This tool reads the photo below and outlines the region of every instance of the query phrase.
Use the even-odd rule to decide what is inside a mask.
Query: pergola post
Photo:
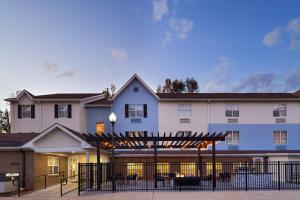
[[[112,192],[115,192],[116,191],[115,176],[115,151],[116,150],[112,149]]]
[[[215,150],[216,152],[215,145],[215,140],[213,140],[212,143],[212,169],[213,177],[212,175],[213,181],[213,190],[215,190],[216,186],[216,159]]]
[[[97,136],[97,190],[100,191],[101,187],[101,170],[100,155],[100,140]],[[91,167],[92,167],[91,163],[90,166]]]
[[[157,152],[156,141],[153,142],[154,152],[154,169],[155,173],[154,171],[155,184],[154,187],[157,188]]]

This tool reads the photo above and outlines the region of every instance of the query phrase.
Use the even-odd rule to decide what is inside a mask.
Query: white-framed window
[[[143,137],[147,134],[146,133],[145,131],[127,131],[129,132],[125,132],[129,135],[127,136],[134,137],[139,137],[139,136]]]
[[[48,174],[58,174],[59,172],[59,157],[56,157],[48,156]]]
[[[181,136],[186,137],[192,134],[192,131],[178,131],[176,134],[177,137],[183,137]]]
[[[228,132],[225,132],[229,134],[226,136],[226,143],[229,144],[234,145],[238,145],[240,142],[240,135],[239,131],[226,131]]]
[[[129,104],[128,107],[128,116],[131,118],[140,118],[144,117],[144,113],[143,104]]]
[[[283,130],[279,131],[281,130],[275,130],[274,133],[274,144],[283,145],[287,144],[287,131]]]
[[[273,113],[273,117],[286,117],[287,115],[287,105],[285,104],[277,104],[274,106]]]
[[[225,117],[239,117],[239,105],[237,104],[226,104],[225,107]]]
[[[31,105],[22,105],[21,109],[22,107],[22,118],[31,118]]]
[[[188,118],[192,117],[192,105],[190,104],[177,104],[177,116],[180,118]]]
[[[66,104],[58,104],[58,118],[67,118],[68,116],[68,105]]]

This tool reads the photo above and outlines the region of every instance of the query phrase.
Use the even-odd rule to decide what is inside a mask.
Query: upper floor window
[[[49,156],[48,159],[48,173],[51,174],[58,174],[59,172],[59,157],[55,157]]]
[[[287,131],[281,131],[278,130],[274,131],[274,144],[278,144],[280,145],[287,144]]]
[[[125,104],[125,118],[142,118],[142,117],[146,118],[147,116],[147,104]]]
[[[229,144],[238,145],[240,142],[240,135],[239,131],[227,131],[228,135],[226,137],[226,143]]]
[[[287,115],[287,108],[286,104],[278,104],[274,106],[273,113],[273,117],[286,117]]]
[[[226,105],[225,106],[225,116],[228,117],[239,117],[239,105],[235,104],[228,104]]]
[[[192,131],[179,131],[176,133],[176,137],[187,137],[192,134]]]
[[[56,104],[54,108],[55,108],[55,118],[72,118],[72,105],[70,104]]]
[[[192,105],[190,104],[178,104],[177,107],[177,116],[181,118],[188,118],[192,117]]]
[[[35,118],[35,105],[18,105],[18,117],[19,119],[24,118]]]

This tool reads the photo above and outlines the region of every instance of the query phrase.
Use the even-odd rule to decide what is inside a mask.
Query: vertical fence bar
[[[154,167],[155,173],[154,171],[155,185],[155,189],[157,189],[157,152],[156,141],[154,141],[153,145],[154,143]]]
[[[212,147],[212,171],[213,175],[212,173],[213,178],[212,176],[213,182],[213,191],[215,190],[216,186],[216,163],[215,148],[215,140],[213,140]]]
[[[249,170],[247,166],[247,162],[245,162],[245,172],[244,170],[245,176],[245,190],[248,191],[248,170]]]
[[[100,191],[101,187],[101,170],[100,155],[100,140],[97,135],[97,191]]]
[[[78,196],[80,196],[81,186],[81,167],[79,162],[78,164]]]
[[[280,172],[281,174],[280,169],[280,161],[278,161],[277,164],[277,169],[278,173],[277,171],[278,175],[278,190],[282,189],[280,188],[281,186],[281,176]]]

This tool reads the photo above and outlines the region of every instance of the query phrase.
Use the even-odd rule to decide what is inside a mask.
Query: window
[[[137,177],[142,177],[143,175],[143,163],[127,163],[127,175],[129,175],[127,176],[136,174],[139,176]]]
[[[157,163],[157,172],[160,174],[166,174],[170,173],[170,167],[169,163]]]
[[[130,131],[126,132],[127,135],[131,137],[141,137],[139,136],[143,137],[147,134],[146,133],[145,131]]]
[[[59,157],[50,157],[49,155],[48,160],[48,173],[51,174],[58,174],[59,172]]]
[[[181,175],[186,176],[196,176],[196,163],[192,163],[185,162],[181,163],[180,164],[180,171]]]
[[[228,117],[239,117],[239,105],[233,104],[227,104],[229,105],[225,105],[225,116]]]
[[[182,137],[183,136],[184,137],[188,137],[191,133],[192,135],[192,131],[178,131],[176,134],[177,137]]]
[[[275,132],[274,130],[274,144],[282,145],[287,144],[287,131],[280,131],[276,130]]]
[[[287,115],[287,108],[286,104],[278,104],[274,106],[273,113],[273,117],[286,117]]]
[[[128,113],[129,117],[134,118],[140,118],[144,117],[144,115],[143,104],[129,104],[128,107]]]
[[[239,144],[240,136],[239,131],[227,131],[228,134],[226,138],[226,143],[228,144],[232,144],[236,145]]]
[[[22,105],[22,118],[31,118],[31,105]]]
[[[213,173],[213,166],[211,162],[209,162],[208,164],[207,162],[206,169],[208,175],[209,175]],[[221,173],[222,169],[222,164],[220,162],[216,162],[216,173],[217,175]]]
[[[61,118],[67,118],[68,116],[68,105],[66,104],[59,104],[58,107],[58,117]]]
[[[177,107],[177,116],[181,118],[188,118],[192,117],[192,105],[190,104],[178,104]]]

